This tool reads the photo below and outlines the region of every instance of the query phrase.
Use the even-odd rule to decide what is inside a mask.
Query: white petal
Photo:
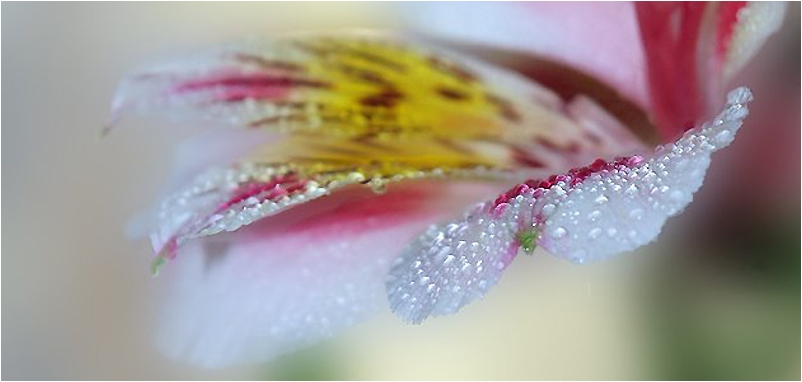
[[[412,182],[389,189],[386,194],[377,196],[362,188],[343,191],[328,198],[294,208],[292,212],[273,219],[266,219],[237,231],[194,240],[181,250],[183,254],[165,266],[160,277],[168,280],[165,309],[158,333],[158,346],[171,358],[212,368],[267,360],[317,342],[369,317],[386,304],[382,286],[392,257],[430,221],[445,218],[452,211],[477,201],[484,193],[496,191],[500,186],[477,183],[445,184],[434,182]]]
[[[681,212],[702,184],[712,153],[730,144],[748,112],[745,104],[753,99],[749,89],[741,88],[729,93],[727,108],[710,123],[690,130],[675,143],[659,147],[648,157],[637,156],[597,162],[592,165],[546,181],[531,181],[515,187],[494,200],[477,205],[459,221],[431,228],[408,247],[391,268],[386,284],[389,301],[393,311],[405,320],[418,323],[427,317],[453,313],[468,303],[483,296],[499,279],[502,272],[515,256],[522,245],[529,246],[537,236],[537,243],[553,254],[579,263],[600,259],[637,248],[656,239],[668,218]]]
[[[728,107],[713,123],[689,131],[675,143],[660,147],[646,160],[630,168],[625,167],[600,171],[572,188],[566,196],[552,201],[557,207],[553,214],[546,219],[539,244],[555,255],[579,262],[596,260],[635,249],[656,239],[667,219],[681,212],[692,200],[693,195],[701,186],[710,163],[712,153],[730,144],[748,112],[744,104],[751,99],[751,92],[741,87],[728,95]]]

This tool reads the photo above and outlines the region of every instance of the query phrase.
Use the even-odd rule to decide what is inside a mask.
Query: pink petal
[[[411,23],[421,30],[444,37],[472,42],[492,47],[524,52],[565,64],[589,74],[610,86],[651,114],[665,140],[672,140],[679,134],[707,118],[714,112],[726,84],[756,53],[768,37],[779,28],[786,8],[786,4],[770,2],[707,2],[567,3],[438,3],[415,3],[405,7]]]
[[[538,2],[473,2],[467,3],[423,2],[405,4],[406,20],[422,31],[449,38],[477,43],[485,46],[520,51],[551,59],[578,69],[604,82],[644,108],[648,105],[649,95],[644,58],[634,8],[631,3],[583,2],[570,3]]]
[[[120,84],[112,106],[112,121],[107,130],[126,112],[164,113],[175,119],[195,120],[200,119],[243,126],[265,117],[283,113],[282,108],[287,109],[292,102],[292,94],[305,90],[324,89],[331,86],[326,81],[308,76],[300,64],[309,58],[297,51],[285,51],[273,49],[268,45],[253,42],[249,44],[232,44],[164,64],[143,69],[125,78]],[[257,102],[274,105],[273,107],[258,107]]]
[[[193,241],[186,246],[174,265],[166,268],[164,276],[170,283],[158,341],[162,349],[173,358],[210,367],[223,367],[240,363],[263,361],[321,340],[370,316],[386,303],[382,292],[383,281],[392,258],[429,222],[447,218],[454,211],[480,199],[481,195],[499,191],[498,185],[476,183],[448,184],[430,181],[399,185],[378,196],[363,188],[354,188],[321,200],[297,207],[292,211],[231,233],[217,235]]]
[[[748,4],[744,2],[724,2],[720,3],[686,2],[668,3],[640,2],[635,4],[648,72],[651,111],[664,138],[672,138],[703,120],[713,113],[726,81],[749,60],[768,37],[778,29],[786,6],[778,3],[770,5]]]
[[[579,263],[597,260],[637,248],[654,240],[668,218],[677,214],[692,200],[692,196],[702,184],[712,153],[730,144],[748,112],[745,104],[752,99],[751,92],[743,87],[729,93],[727,108],[710,123],[690,130],[675,143],[659,147],[648,157],[634,156],[608,161],[600,160],[587,167],[573,170],[566,174],[539,181],[532,180],[514,187],[494,200],[477,205],[456,222],[431,228],[406,249],[393,265],[387,280],[387,290],[391,308],[403,319],[417,324],[428,316],[454,313],[468,303],[483,296],[496,282],[522,246],[522,235],[532,235],[540,246],[555,255]]]

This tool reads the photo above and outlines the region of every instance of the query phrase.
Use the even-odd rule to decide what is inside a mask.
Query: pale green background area
[[[698,285],[699,306],[710,326],[723,329],[719,338],[698,315],[681,316],[676,322],[700,326],[714,337],[703,346],[692,345],[705,367],[734,370],[757,355],[776,349],[768,378],[799,378],[799,327],[787,323],[799,323],[798,289],[787,299],[769,299],[785,293],[753,287],[753,283],[726,278],[715,287],[694,281],[709,279],[705,270],[694,276],[665,258],[672,255],[671,240],[603,263],[579,267],[535,251],[534,257],[520,256],[488,297],[455,316],[432,320],[421,326],[404,325],[387,311],[315,349],[265,365],[208,371],[164,360],[151,344],[162,281],[151,279],[148,268],[152,253],[147,242],[126,240],[123,227],[134,214],[150,205],[169,178],[174,146],[192,131],[191,126],[129,118],[106,140],[97,138],[118,79],[135,66],[175,52],[279,31],[336,27],[404,27],[394,17],[392,5],[361,3],[342,4],[192,3],[93,4],[9,3],[2,4],[3,79],[3,178],[5,182],[3,268],[3,379],[215,379],[316,377],[366,379],[626,379],[678,377],[660,368],[666,363],[687,370],[655,331],[656,316],[668,317],[663,309],[676,299],[675,313],[690,304],[677,285]],[[761,347],[731,334],[746,333],[775,342]],[[793,232],[788,243],[767,251],[798,253]],[[741,317],[732,330],[718,324],[723,317]],[[671,326],[668,337],[676,339],[693,330]],[[745,348],[744,354],[730,357],[724,350]],[[776,336],[761,332],[768,326],[780,331]],[[657,283],[657,276],[672,275],[666,283]],[[799,34],[798,17],[789,33]],[[793,220],[799,206],[792,204]],[[653,288],[672,293],[652,293]]]

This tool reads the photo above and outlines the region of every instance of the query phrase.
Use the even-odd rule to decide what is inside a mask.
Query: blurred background
[[[104,140],[98,139],[117,81],[134,67],[179,51],[285,31],[349,27],[414,28],[414,5],[368,3],[99,3],[6,3],[2,5],[3,116],[2,169],[5,186],[2,269],[2,378],[7,379],[679,379],[800,379],[800,135],[800,52],[799,5],[792,6],[782,30],[737,81],[751,85],[758,96],[752,114],[735,145],[717,156],[705,186],[686,213],[672,220],[657,243],[605,262],[580,267],[548,256],[520,257],[488,297],[452,317],[435,319],[420,326],[406,326],[385,310],[375,318],[313,348],[263,365],[211,371],[165,360],[152,345],[161,282],[150,277],[151,250],[147,242],[126,240],[123,230],[131,217],[150,206],[169,178],[175,145],[193,132],[191,128],[132,118]]]

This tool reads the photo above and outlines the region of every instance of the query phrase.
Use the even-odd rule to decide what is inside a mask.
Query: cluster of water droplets
[[[493,205],[486,203],[477,206],[459,221],[441,226],[432,226],[398,256],[389,273],[386,285],[392,310],[408,322],[418,323],[430,315],[440,315],[453,313],[469,302],[484,295],[490,287],[496,283],[502,271],[509,263],[514,255],[510,251],[517,251],[517,246],[511,248],[517,229],[507,218],[498,220],[487,215]]]
[[[728,94],[728,107],[711,122],[688,131],[675,143],[658,147],[648,159],[634,166],[622,166],[600,171],[572,188],[566,201],[559,203],[553,216],[545,221],[542,236],[539,244],[553,254],[579,263],[601,259],[640,247],[656,239],[667,219],[679,213],[692,201],[693,195],[701,186],[713,152],[727,146],[732,140],[748,111],[745,104],[752,98],[748,89],[740,88]]]
[[[228,202],[236,191],[244,185],[253,182],[270,182],[274,177],[287,173],[288,169],[280,166],[252,163],[243,163],[229,168],[213,168],[197,176],[187,187],[166,197],[162,203],[158,213],[158,226],[151,237],[155,247],[159,248],[174,237],[180,243],[193,238],[233,231],[267,216],[277,213],[289,207],[327,194],[328,190],[311,181],[304,182],[303,188],[274,199],[266,199],[257,194],[244,199],[221,210],[220,206]]]
[[[729,94],[727,108],[710,123],[690,130],[675,143],[658,147],[649,158],[633,157],[610,164],[584,178],[566,176],[544,188],[518,187],[518,194],[500,201],[482,203],[465,214],[461,220],[444,225],[431,227],[401,254],[391,268],[386,285],[392,310],[405,320],[418,323],[429,316],[453,313],[469,302],[481,297],[498,281],[503,270],[516,255],[520,246],[519,236],[523,231],[537,235],[537,244],[555,255],[579,263],[596,260],[637,248],[655,239],[669,217],[677,214],[692,200],[692,196],[701,186],[713,152],[727,146],[732,140],[748,111],[745,104],[753,98],[749,89],[739,88]]]

